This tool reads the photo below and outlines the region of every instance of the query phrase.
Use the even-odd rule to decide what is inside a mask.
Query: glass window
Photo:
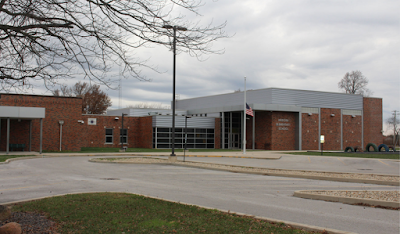
[[[169,138],[170,136],[170,134],[168,133],[159,133],[158,131],[157,136],[158,137],[164,138],[162,137],[166,138]]]
[[[105,129],[105,143],[108,144],[113,144],[113,130],[112,128],[110,129]]]

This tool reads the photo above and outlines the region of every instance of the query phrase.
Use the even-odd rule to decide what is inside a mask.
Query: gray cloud
[[[400,2],[396,0],[366,0],[362,1],[348,0],[280,0],[249,0],[245,1],[233,0],[220,0],[216,2],[209,0],[200,10],[201,16],[189,15],[188,19],[208,23],[212,21],[218,24],[227,21],[226,31],[233,37],[214,42],[215,49],[225,48],[225,55],[210,55],[207,60],[202,62],[183,53],[177,55],[177,92],[181,98],[189,98],[231,92],[238,89],[243,89],[243,77],[247,76],[247,89],[274,87],[339,92],[337,84],[344,74],[353,70],[360,70],[370,81],[368,87],[374,92],[373,96],[383,98],[383,118],[388,118],[392,110],[400,110],[399,100],[400,80],[399,76],[400,46],[399,39],[400,33],[398,29]],[[172,98],[172,52],[160,45],[152,48],[143,48],[135,52],[136,56],[149,60],[149,64],[158,66],[159,73],[146,69],[142,71],[152,82],[141,82],[133,78],[123,79],[123,107],[134,102],[157,102],[169,105]],[[113,107],[118,107],[118,91],[109,90],[113,103]],[[118,77],[118,68],[114,68],[110,76]]]

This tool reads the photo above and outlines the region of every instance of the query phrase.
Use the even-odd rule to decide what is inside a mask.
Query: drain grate
[[[359,170],[373,170],[371,169],[356,169]]]
[[[102,180],[121,180],[118,178],[102,178]]]

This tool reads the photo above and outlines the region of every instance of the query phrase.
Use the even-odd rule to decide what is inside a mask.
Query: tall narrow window
[[[127,129],[120,129],[120,143],[122,142],[123,144],[127,144],[128,142],[128,138]]]
[[[108,144],[113,144],[113,130],[112,128],[110,129],[105,129],[105,143]]]

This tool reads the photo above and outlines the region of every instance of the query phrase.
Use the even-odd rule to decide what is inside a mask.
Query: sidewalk
[[[279,159],[283,156],[285,152],[304,152],[302,151],[254,151],[246,151],[246,155],[241,151],[214,152],[186,152],[186,157],[219,157],[242,158],[246,158],[269,159]],[[7,155],[29,155],[51,157],[59,157],[66,156],[64,157],[79,156],[169,156],[172,152],[114,152],[110,153],[106,152],[100,153],[82,153],[78,152],[74,153],[45,153],[39,154],[38,152],[16,151],[12,151]],[[174,152],[178,156],[182,156],[185,154],[182,152]],[[0,155],[6,155],[6,152],[0,152]]]

